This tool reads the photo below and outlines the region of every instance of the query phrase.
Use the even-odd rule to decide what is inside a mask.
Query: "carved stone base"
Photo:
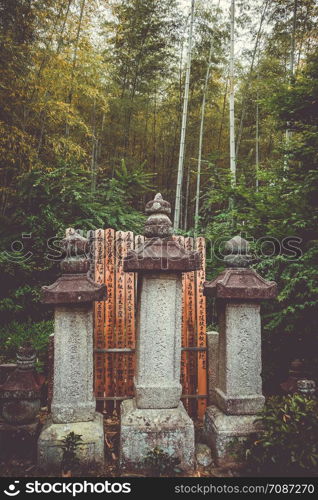
[[[93,421],[69,423],[57,424],[49,420],[41,432],[38,442],[38,465],[45,470],[50,469],[61,469],[62,453],[62,439],[71,432],[82,436],[83,443],[78,447],[76,455],[81,466],[88,466],[91,464],[96,464],[96,466],[103,466],[104,462],[104,440],[103,417],[100,413],[95,413],[95,418]]]
[[[145,468],[144,460],[148,452],[152,451],[156,447],[160,448],[171,456],[179,458],[180,462],[178,468],[185,471],[191,471],[194,466],[194,427],[191,419],[186,412],[181,402],[178,408],[168,409],[140,409],[136,407],[136,401],[133,399],[124,401],[121,405],[121,425],[120,448],[120,460],[122,468],[131,471]]]
[[[204,434],[205,440],[212,450],[216,462],[219,467],[226,463],[235,462],[235,456],[231,454],[230,445],[236,437],[240,441],[244,441],[244,439],[251,434],[256,432],[260,429],[255,426],[256,415],[228,415],[215,406],[209,406],[206,411],[204,422]]]

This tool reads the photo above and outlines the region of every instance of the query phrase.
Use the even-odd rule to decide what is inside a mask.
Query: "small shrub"
[[[65,436],[62,441],[62,449],[63,451],[61,467],[62,465],[62,471],[71,471],[78,463],[77,451],[83,440],[82,439],[81,435],[76,434],[73,432],[71,432]]]
[[[257,421],[261,424],[262,431],[257,435],[250,436],[241,446],[235,444],[240,456],[245,462],[247,472],[257,475],[308,475],[318,472],[318,404],[317,399],[310,399],[298,394],[281,397],[276,396],[269,398]]]
[[[181,471],[176,467],[180,462],[179,458],[173,457],[168,454],[158,447],[155,447],[154,449],[148,452],[143,463],[149,472],[153,477],[159,477],[163,475],[173,475]]]

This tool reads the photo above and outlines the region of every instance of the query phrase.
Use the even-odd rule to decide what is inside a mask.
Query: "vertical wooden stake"
[[[112,229],[107,229],[104,231],[105,235],[105,281],[107,288],[108,297],[106,303],[105,310],[106,314],[105,323],[105,335],[106,347],[107,349],[115,347],[114,331],[115,319],[115,231]],[[110,353],[106,353],[106,378],[105,391],[107,397],[113,396],[115,391],[114,382],[115,375],[114,370],[114,355]],[[114,410],[114,406],[112,402],[107,402],[105,406],[110,413]]]
[[[125,232],[117,231],[116,234],[116,326],[115,328],[116,348],[124,348],[125,322],[125,279],[123,269],[123,262],[125,241]],[[116,396],[123,397],[125,387],[124,380],[124,354],[118,353],[116,357]]]
[[[196,300],[195,277],[196,272],[194,271],[186,273],[186,290],[187,312],[187,324],[188,346],[192,347],[196,346]],[[197,353],[189,351],[187,356],[188,362],[188,386],[189,394],[195,394],[197,386],[197,372],[196,368],[197,364]],[[189,407],[190,415],[195,418],[197,414],[196,401],[190,398],[189,403]],[[186,250],[190,251],[194,249],[194,242],[192,237],[187,237],[185,240],[185,246]]]
[[[130,348],[135,348],[135,280],[134,273],[125,273],[125,316],[126,330],[125,347]],[[134,369],[134,354],[126,354],[125,377],[125,396],[132,396],[134,391],[133,385]],[[129,250],[134,248],[134,236],[132,232],[127,232],[125,239],[125,256]]]
[[[101,228],[95,231],[94,252],[94,271],[95,281],[100,284],[105,282],[105,264],[104,259],[105,255],[104,242],[104,232]],[[105,348],[104,326],[105,318],[105,304],[104,300],[99,302],[95,302],[94,307],[94,320],[95,324],[94,335],[94,347],[100,349]],[[104,355],[100,353],[95,353],[95,371],[94,375],[95,385],[95,393],[97,397],[104,397],[105,387],[105,370]],[[104,404],[98,404],[98,408],[103,408]]]
[[[196,249],[199,251],[201,259],[201,266],[199,271],[196,271],[196,283],[197,305],[197,347],[206,347],[206,299],[203,293],[203,286],[205,279],[205,242],[204,238],[200,237],[196,239]],[[207,394],[207,373],[206,352],[201,350],[198,354],[198,382],[197,391],[198,395],[203,395]],[[198,418],[203,419],[206,407],[206,399],[202,399],[198,398]]]

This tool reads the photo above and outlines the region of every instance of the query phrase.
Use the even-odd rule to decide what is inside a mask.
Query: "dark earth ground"
[[[105,463],[105,467],[101,470],[96,469],[84,470],[77,469],[72,471],[72,477],[147,477],[146,473],[142,471],[138,473],[124,473],[119,470],[119,455],[118,451],[119,443],[119,417],[115,414],[110,417],[105,416],[105,452],[106,456]],[[33,453],[30,454],[30,445],[27,445],[24,458],[13,454],[11,457],[4,460],[0,458],[0,477],[60,477],[62,474],[44,472],[36,463],[35,446],[33,446]],[[189,474],[174,474],[174,476],[185,477],[235,477],[239,476],[238,471],[232,468],[230,463],[228,467],[218,468],[213,465],[207,467],[197,466],[193,473]],[[202,433],[202,422],[195,422],[196,436],[196,441],[201,441],[200,437]],[[47,411],[42,409],[40,417],[41,424],[45,422]],[[20,446],[19,451],[23,450],[23,445]]]

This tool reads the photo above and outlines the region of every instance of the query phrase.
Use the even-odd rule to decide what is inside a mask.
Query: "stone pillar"
[[[227,269],[211,282],[205,284],[205,294],[217,298],[219,325],[218,369],[216,386],[213,392],[213,405],[208,407],[206,412],[204,427],[206,439],[215,452],[216,459],[220,463],[227,459],[228,452],[227,447],[234,437],[244,438],[250,433],[255,431],[254,422],[256,414],[263,408],[264,398],[262,394],[262,383],[260,302],[262,300],[274,298],[277,292],[276,283],[266,281],[253,270],[248,267],[252,257],[248,255],[249,247],[248,242],[237,235],[225,245],[230,254],[225,257]]]
[[[218,362],[218,356],[219,336],[219,332],[215,331],[207,332],[208,366],[208,392],[209,396],[208,401],[210,405],[214,403],[215,393],[215,389],[217,384]]]
[[[53,395],[54,370],[54,334],[49,335],[48,352],[48,358],[47,379],[47,400],[48,412],[50,413],[51,411],[51,407]]]
[[[179,404],[181,395],[180,372],[181,332],[182,296],[182,287],[181,274],[173,273],[152,273],[143,275],[138,306],[138,326],[137,361],[138,368],[135,379],[135,389],[136,401],[138,408],[177,408]]]
[[[194,427],[180,400],[181,392],[180,375],[181,353],[182,273],[198,269],[200,264],[198,252],[188,252],[172,239],[172,225],[168,216],[170,212],[170,204],[162,199],[161,195],[157,194],[155,199],[146,204],[146,212],[149,216],[145,228],[146,243],[134,251],[130,251],[124,261],[124,271],[129,272],[138,272],[139,285],[137,325],[137,361],[135,381],[135,399],[123,401],[121,408],[120,462],[122,467],[131,470],[144,466],[144,460],[148,452],[158,446],[171,456],[179,458],[181,470],[192,470],[194,463]]]
[[[81,435],[83,442],[77,453],[80,463],[87,466],[89,463],[104,464],[104,443],[103,420],[102,415],[94,411],[96,405],[93,390],[93,301],[106,299],[106,285],[97,285],[88,277],[89,261],[86,255],[88,251],[88,241],[72,229],[68,229],[63,244],[65,258],[61,263],[62,275],[53,285],[42,288],[42,302],[55,305],[54,321],[54,368],[53,395],[51,407],[51,417],[43,429],[38,441],[38,462],[44,468],[60,466],[62,457],[61,440],[71,432]]]

